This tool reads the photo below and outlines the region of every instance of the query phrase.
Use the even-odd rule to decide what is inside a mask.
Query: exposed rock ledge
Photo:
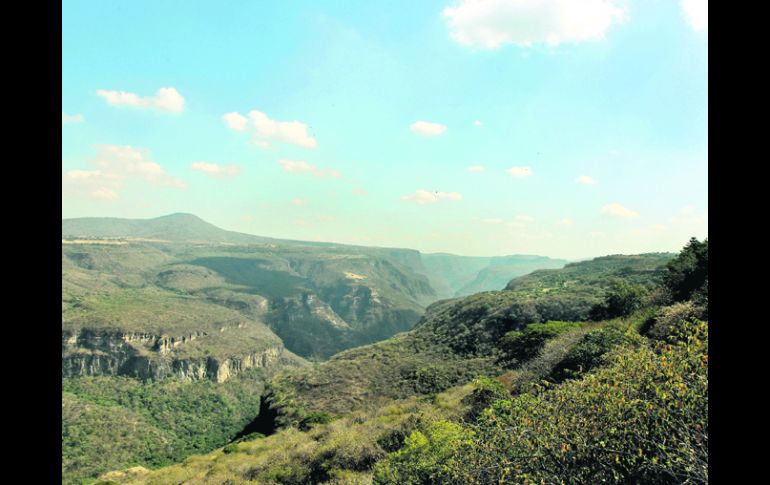
[[[160,336],[140,333],[124,333],[116,331],[97,331],[85,329],[76,333],[62,332],[62,377],[72,377],[92,375],[122,375],[142,379],[161,379],[172,376],[184,381],[208,379],[218,382],[223,382],[246,369],[257,367],[265,368],[274,364],[283,356],[285,349],[281,346],[274,346],[241,355],[188,357],[175,356],[173,350],[182,344],[207,335],[203,331],[179,337]]]

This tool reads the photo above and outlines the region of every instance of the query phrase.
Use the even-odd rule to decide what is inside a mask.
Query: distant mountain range
[[[200,244],[273,245],[283,247],[326,247],[348,248],[388,257],[408,266],[415,272],[427,276],[437,298],[445,298],[469,295],[477,292],[502,289],[512,278],[526,274],[537,269],[550,269],[561,268],[570,261],[534,255],[514,255],[487,257],[463,256],[445,253],[424,254],[412,249],[369,247],[334,243],[280,239],[242,233],[221,229],[190,213],[176,213],[151,219],[95,218],[75,218],[62,220],[62,237],[70,239],[87,237],[100,238],[129,238],[137,240],[153,240],[179,243]]]

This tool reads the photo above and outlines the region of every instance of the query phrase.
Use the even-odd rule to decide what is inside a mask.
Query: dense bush
[[[551,378],[557,382],[567,378],[578,376],[604,363],[604,356],[611,350],[623,344],[637,344],[640,340],[638,336],[630,332],[621,324],[608,324],[602,328],[586,333],[567,353],[563,360],[556,365],[551,374]]]
[[[474,420],[488,407],[498,400],[510,398],[510,394],[505,389],[502,383],[498,380],[482,377],[473,382],[473,391],[462,402],[468,406],[468,410],[464,416],[465,420]]]
[[[541,324],[530,324],[520,331],[516,330],[506,333],[503,337],[500,345],[504,354],[503,362],[510,364],[520,363],[531,359],[537,356],[542,350],[547,340],[551,339],[568,330],[579,327],[580,323],[574,322],[549,321]]]
[[[63,483],[70,484],[87,482],[101,472],[133,465],[156,467],[180,461],[191,454],[207,452],[224,445],[259,413],[259,401],[263,388],[258,370],[250,370],[240,376],[221,384],[206,380],[191,382],[181,382],[173,379],[145,383],[126,377],[90,377],[62,379],[62,453]]]
[[[682,320],[690,320],[702,318],[705,310],[691,301],[686,301],[663,307],[658,310],[652,319],[650,327],[645,333],[648,337],[656,339],[665,339],[674,333]]]
[[[584,377],[558,386],[544,384],[531,392],[509,400],[497,400],[473,423],[438,422],[410,435],[403,449],[391,454],[375,467],[374,484],[477,484],[500,483],[641,483],[672,484],[707,483],[708,432],[708,325],[701,321],[680,324],[676,342],[620,347],[611,354],[608,365]]]
[[[667,264],[668,271],[664,277],[663,283],[669,290],[675,301],[684,301],[694,299],[708,308],[708,238],[700,242],[695,238],[691,238],[689,242],[677,256]]]
[[[591,319],[597,321],[627,316],[638,310],[642,305],[649,291],[646,287],[620,281],[613,284],[613,285],[607,293],[603,302],[594,306],[591,310],[590,315]]]
[[[332,421],[336,418],[328,413],[318,412],[310,412],[304,417],[299,421],[298,428],[303,431],[307,431],[315,424],[325,424]]]

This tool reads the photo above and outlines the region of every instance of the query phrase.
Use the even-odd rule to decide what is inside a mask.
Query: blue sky
[[[708,236],[708,39],[706,2],[699,0],[444,0],[402,4],[395,2],[227,2],[177,1],[120,3],[64,0],[62,34],[62,216],[154,217],[174,212],[191,212],[223,228],[273,237],[403,247],[468,255],[535,254],[571,258],[680,249],[691,236]]]

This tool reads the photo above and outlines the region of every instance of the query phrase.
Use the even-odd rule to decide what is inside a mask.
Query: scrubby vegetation
[[[62,380],[62,469],[65,483],[88,483],[96,474],[112,469],[135,465],[156,467],[180,461],[191,454],[207,452],[225,444],[259,412],[260,399],[264,386],[258,371],[252,371],[221,384],[205,380],[185,383],[170,379],[159,382],[143,383],[135,379],[123,377],[87,377]]]
[[[466,354],[447,344],[436,352],[436,340],[413,338],[430,327],[427,320],[416,330],[382,343],[352,350],[312,369],[314,379],[328,378],[325,382],[313,382],[304,371],[275,379],[275,402],[310,419],[285,420],[285,428],[268,437],[241,441],[222,450],[189,459],[181,464],[153,471],[135,469],[107,474],[101,478],[119,483],[155,484],[178,483],[342,484],[635,483],[708,483],[708,323],[702,319],[704,307],[665,286],[668,296],[645,297],[632,313],[603,321],[589,321],[587,311],[579,321],[534,321],[501,331],[496,342],[485,335]],[[497,369],[490,377],[465,377],[468,383],[437,392],[430,385],[415,389],[415,383],[444,385],[442,363],[450,360],[447,355],[463,363],[478,359],[478,349],[492,349]],[[354,384],[369,390],[376,405],[366,407],[364,398],[356,403],[359,409],[324,415],[319,408],[346,408],[338,396],[313,409],[304,407],[303,396],[319,397],[318,388],[337,389]],[[370,375],[393,365],[401,370],[388,385]],[[433,356],[420,364],[397,365],[408,349],[415,355]],[[478,300],[472,297],[466,318],[489,318],[489,310],[478,311]],[[463,301],[439,303],[434,310],[444,315]],[[400,380],[406,395],[397,396],[394,390]],[[344,367],[351,373],[344,381],[338,380]],[[610,299],[612,284],[601,295]],[[466,324],[466,328],[485,329],[483,325]],[[361,369],[359,382],[353,376],[354,369]],[[401,372],[412,365],[413,372]]]
[[[405,446],[377,465],[374,474],[374,484],[599,483],[657,483],[661,484],[708,483],[708,407],[707,394],[708,328],[705,322],[695,321],[681,326],[675,343],[648,343],[637,348],[620,345],[606,357],[607,366],[583,377],[555,387],[544,384],[533,385],[530,391],[512,398],[495,400],[477,419],[463,422],[439,421],[414,432],[405,440]]]
[[[501,374],[516,356],[515,343],[511,347],[511,339],[520,332],[524,343],[533,343],[531,354],[517,356],[530,358],[540,350],[533,340],[541,342],[569,329],[575,330],[564,337],[565,344],[586,331],[592,307],[603,302],[619,283],[649,286],[659,284],[673,255],[653,254],[634,256],[615,256],[569,265],[561,270],[538,271],[512,281],[508,290],[481,293],[464,298],[440,301],[428,307],[425,315],[413,330],[375,344],[348,350],[314,366],[291,371],[273,380],[271,386],[275,392],[274,404],[290,416],[300,409],[340,414],[367,406],[377,406],[391,399],[436,392],[467,383],[480,376]],[[564,347],[548,347],[552,359],[561,358]],[[520,353],[530,347],[520,345]],[[528,328],[529,324],[545,324]]]
[[[223,357],[288,341],[305,355],[322,359],[339,349],[374,340],[387,339],[340,352],[328,360],[281,371],[271,368],[247,370],[224,382],[166,380],[142,382],[125,377],[89,376],[63,379],[62,465],[66,483],[89,483],[103,471],[98,483],[175,484],[267,484],[706,483],[708,450],[708,245],[693,238],[680,254],[613,255],[511,279],[505,289],[432,303],[413,330],[385,338],[410,327],[432,295],[416,252],[243,238],[198,224],[194,235],[176,223],[168,242],[145,240],[159,235],[162,227],[103,220],[104,238],[126,229],[138,233],[117,245],[71,243],[63,247],[63,330],[114,329],[156,335],[201,330],[194,338],[168,348],[163,356]],[[189,241],[196,234],[233,240],[226,245]],[[67,352],[81,353],[68,339]],[[156,350],[136,347],[142,355]],[[82,351],[105,352],[109,347]]]

